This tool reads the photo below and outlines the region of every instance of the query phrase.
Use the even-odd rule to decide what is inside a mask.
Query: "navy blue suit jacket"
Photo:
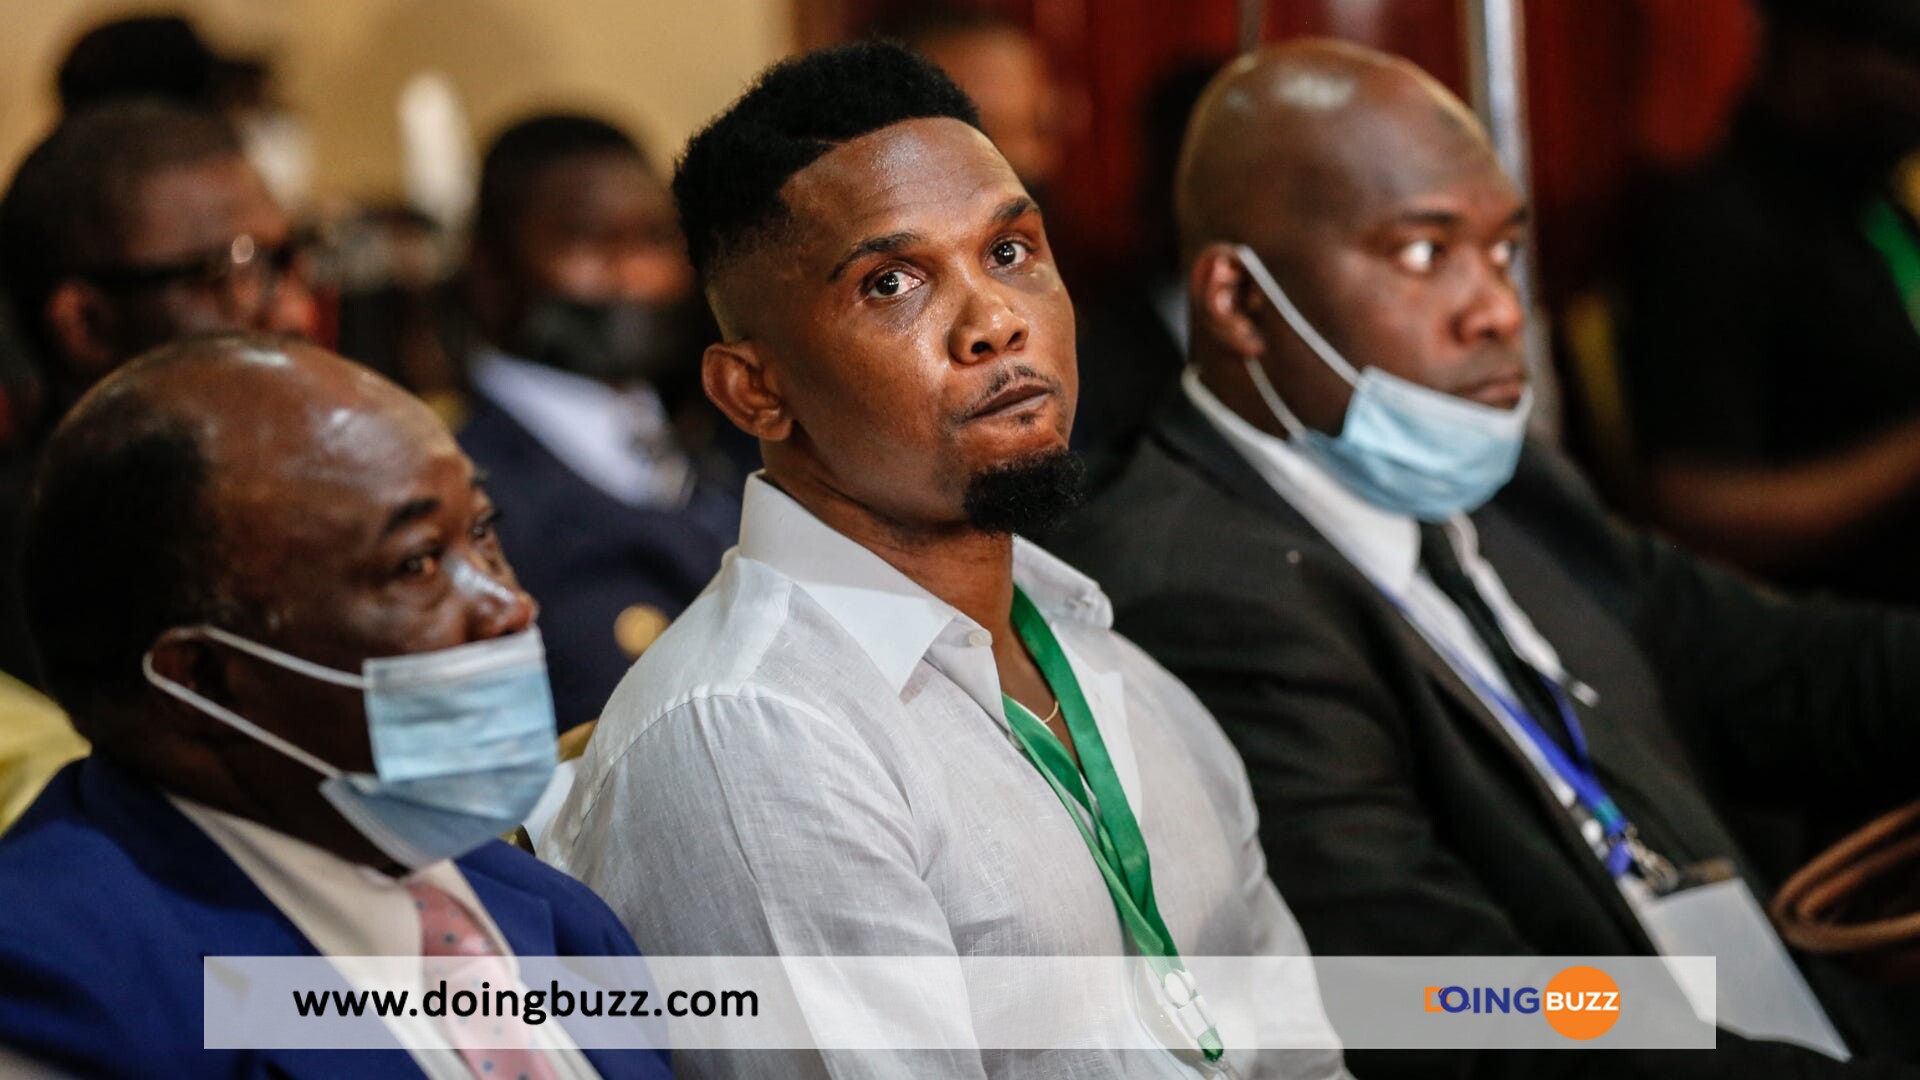
[[[202,1050],[202,958],[208,955],[315,956],[316,949],[226,854],[155,789],[96,757],[64,768],[0,842],[0,1043],[66,1072],[88,1077],[419,1078],[419,1069],[402,1050]],[[603,902],[586,887],[498,840],[456,862],[517,955],[638,955],[631,938]],[[669,1078],[666,1053],[589,1051],[589,1059],[605,1077]]]
[[[737,541],[741,508],[737,495],[702,481],[684,508],[664,510],[630,506],[615,499],[572,471],[494,402],[476,392],[457,440],[488,478],[488,490],[501,514],[499,531],[503,547],[522,584],[538,603],[559,727],[562,731],[596,718],[633,659],[614,638],[614,623],[628,606],[648,605],[670,618],[685,608],[717,573],[723,554]]]

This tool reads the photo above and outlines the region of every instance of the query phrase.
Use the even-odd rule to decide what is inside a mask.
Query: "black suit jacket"
[[[1160,415],[1129,464],[1050,545],[1102,582],[1115,607],[1117,627],[1195,689],[1242,751],[1259,806],[1269,867],[1316,953],[1331,955],[1646,955],[1655,951],[1619,892],[1551,793],[1482,704],[1379,592],[1242,458],[1182,393]],[[1920,618],[1836,604],[1790,602],[1695,560],[1666,542],[1616,526],[1567,463],[1542,447],[1530,447],[1513,482],[1474,519],[1482,553],[1573,674],[1599,691],[1598,707],[1577,705],[1601,779],[1650,843],[1679,862],[1739,854],[1711,796],[1729,792],[1808,802],[1869,785],[1910,791],[1920,736]],[[1720,1035],[1721,1050],[1651,1059],[1642,1054],[1352,1054],[1356,1075],[1660,1075],[1817,1076],[1844,1071],[1816,1054]],[[1857,1048],[1864,1028],[1844,1001],[1829,998],[1829,1010]]]

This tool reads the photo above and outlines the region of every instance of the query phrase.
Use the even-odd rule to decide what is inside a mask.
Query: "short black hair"
[[[565,113],[545,113],[521,119],[497,135],[484,155],[479,179],[474,224],[475,240],[492,245],[508,244],[521,216],[526,212],[528,196],[544,171],[559,163],[581,157],[607,155],[627,157],[648,164],[638,142],[614,125],[591,115]]]
[[[43,310],[48,297],[62,279],[120,262],[138,222],[140,185],[151,176],[165,170],[243,153],[232,128],[218,116],[194,108],[153,100],[106,103],[63,120],[21,163],[0,205],[0,276],[19,331],[41,363],[57,363],[57,354],[47,336]]]
[[[692,138],[678,164],[672,186],[693,265],[704,279],[777,229],[790,213],[778,194],[787,179],[839,144],[906,120],[949,117],[980,129],[978,114],[971,100],[931,62],[897,44],[864,41],[815,50],[773,65],[736,102]]]
[[[220,61],[186,18],[170,15],[149,15],[115,19],[94,27],[75,42],[56,74],[56,85],[63,109],[68,115],[109,101],[137,98],[158,98],[190,105],[212,104]]]
[[[82,733],[94,738],[112,704],[130,700],[145,687],[140,662],[159,634],[172,627],[211,622],[235,625],[240,616],[222,595],[215,528],[204,500],[208,479],[207,461],[189,418],[154,401],[147,376],[170,366],[204,362],[240,347],[279,347],[279,338],[229,335],[173,342],[135,358],[84,398],[55,430],[46,445],[27,514],[21,564],[26,614],[45,683]]]

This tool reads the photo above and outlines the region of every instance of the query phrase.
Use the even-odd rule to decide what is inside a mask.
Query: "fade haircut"
[[[161,632],[173,627],[212,622],[245,630],[245,614],[224,596],[217,536],[205,500],[209,467],[191,418],[181,409],[160,404],[151,388],[155,377],[173,368],[218,362],[241,348],[283,348],[280,337],[227,335],[186,340],[160,347],[128,363],[84,397],[55,430],[46,446],[26,520],[22,560],[26,615],[46,684],[83,734],[97,741],[111,730],[115,708],[144,690],[141,659]]]
[[[710,284],[715,272],[775,235],[791,215],[778,190],[796,173],[842,143],[904,121],[927,118],[951,118],[980,129],[975,106],[944,73],[921,56],[893,43],[861,42],[812,51],[769,68],[744,95],[691,140],[679,162],[672,186],[691,260],[702,281]]]
[[[484,155],[478,187],[474,226],[476,241],[495,250],[512,251],[514,233],[526,212],[532,192],[544,173],[557,164],[583,157],[614,156],[635,160],[651,173],[651,167],[636,141],[614,125],[589,115],[552,112],[528,117],[500,132]]]
[[[81,112],[61,122],[21,163],[0,206],[0,275],[18,327],[40,363],[57,366],[58,354],[47,334],[43,309],[49,296],[67,278],[120,263],[140,221],[140,188],[154,174],[219,158],[241,156],[241,146],[232,129],[218,115],[155,100],[113,101]]]

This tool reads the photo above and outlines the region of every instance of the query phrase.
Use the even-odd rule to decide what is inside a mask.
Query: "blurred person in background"
[[[1048,192],[1059,178],[1064,161],[1062,101],[1038,42],[1028,28],[992,6],[944,0],[893,4],[870,23],[869,36],[898,42],[928,58],[941,69],[976,103],[983,127],[1034,200],[1045,210],[1049,203]]]
[[[562,1080],[669,1075],[662,1052],[583,1052],[554,1024],[504,1046],[447,1048],[460,1032],[426,1017],[389,1019],[390,1046],[372,1050],[203,1049],[205,956],[421,957],[422,987],[446,964],[470,962],[503,986],[516,956],[634,956],[634,945],[606,905],[584,887],[495,838],[522,817],[554,771],[553,721],[533,603],[502,556],[484,483],[444,426],[417,400],[368,369],[311,346],[272,337],[230,336],[175,343],[135,360],[83,398],[49,439],[27,525],[28,612],[53,692],[94,745],[93,755],[58,774],[0,845],[0,1043],[69,1074],[93,1077],[235,1076]]]
[[[1215,59],[1190,59],[1173,67],[1149,88],[1143,108],[1140,144],[1142,172],[1136,208],[1140,255],[1129,265],[1073,282],[1079,313],[1079,354],[1085,378],[1073,432],[1074,446],[1088,455],[1097,477],[1140,437],[1157,407],[1176,389],[1187,346],[1186,294],[1172,209],[1174,176],[1189,118],[1202,91],[1227,58]]]
[[[1760,69],[1723,148],[1699,172],[1658,201],[1638,230],[1627,293],[1625,356],[1635,451],[1645,464],[1649,507],[1656,523],[1687,543],[1782,583],[1908,603],[1920,602],[1920,562],[1913,555],[1920,518],[1920,238],[1914,215],[1916,190],[1900,167],[1920,145],[1920,6],[1905,0],[1761,0],[1766,32]]]
[[[246,159],[231,127],[212,114],[156,100],[127,100],[98,105],[67,118],[25,157],[0,204],[0,271],[20,335],[37,366],[45,407],[39,422],[50,425],[93,383],[135,354],[180,337],[216,331],[251,330],[298,334],[310,333],[315,315],[291,221]]]
[[[57,71],[56,86],[64,116],[112,101],[156,99],[217,113],[232,123],[246,155],[279,203],[293,212],[303,209],[311,195],[313,164],[311,140],[301,119],[277,98],[272,65],[262,58],[227,55],[211,48],[191,22],[180,15],[137,15],[103,22],[86,32],[73,45]]]
[[[635,657],[706,586],[738,532],[741,469],[714,443],[711,407],[701,397],[689,412],[706,425],[704,435],[678,426],[662,390],[695,393],[705,320],[668,191],[630,136],[596,117],[553,113],[524,120],[501,133],[484,156],[468,274],[473,319],[481,344],[470,359],[472,399],[459,441],[490,478],[502,515],[500,532],[527,588],[542,605],[561,729],[592,721]]]
[[[250,330],[305,334],[312,326],[315,308],[299,269],[299,251],[287,214],[275,203],[229,127],[210,113],[154,100],[100,103],[66,118],[20,165],[0,205],[0,281],[34,384],[32,412],[19,418],[20,436],[0,463],[0,671],[28,684],[40,681],[24,627],[17,564],[19,518],[44,435],[85,390],[135,354],[180,337],[211,331]],[[16,759],[13,783],[34,788],[62,757],[80,752],[80,741],[62,728],[43,736],[57,752]],[[18,712],[21,724],[42,712]]]

